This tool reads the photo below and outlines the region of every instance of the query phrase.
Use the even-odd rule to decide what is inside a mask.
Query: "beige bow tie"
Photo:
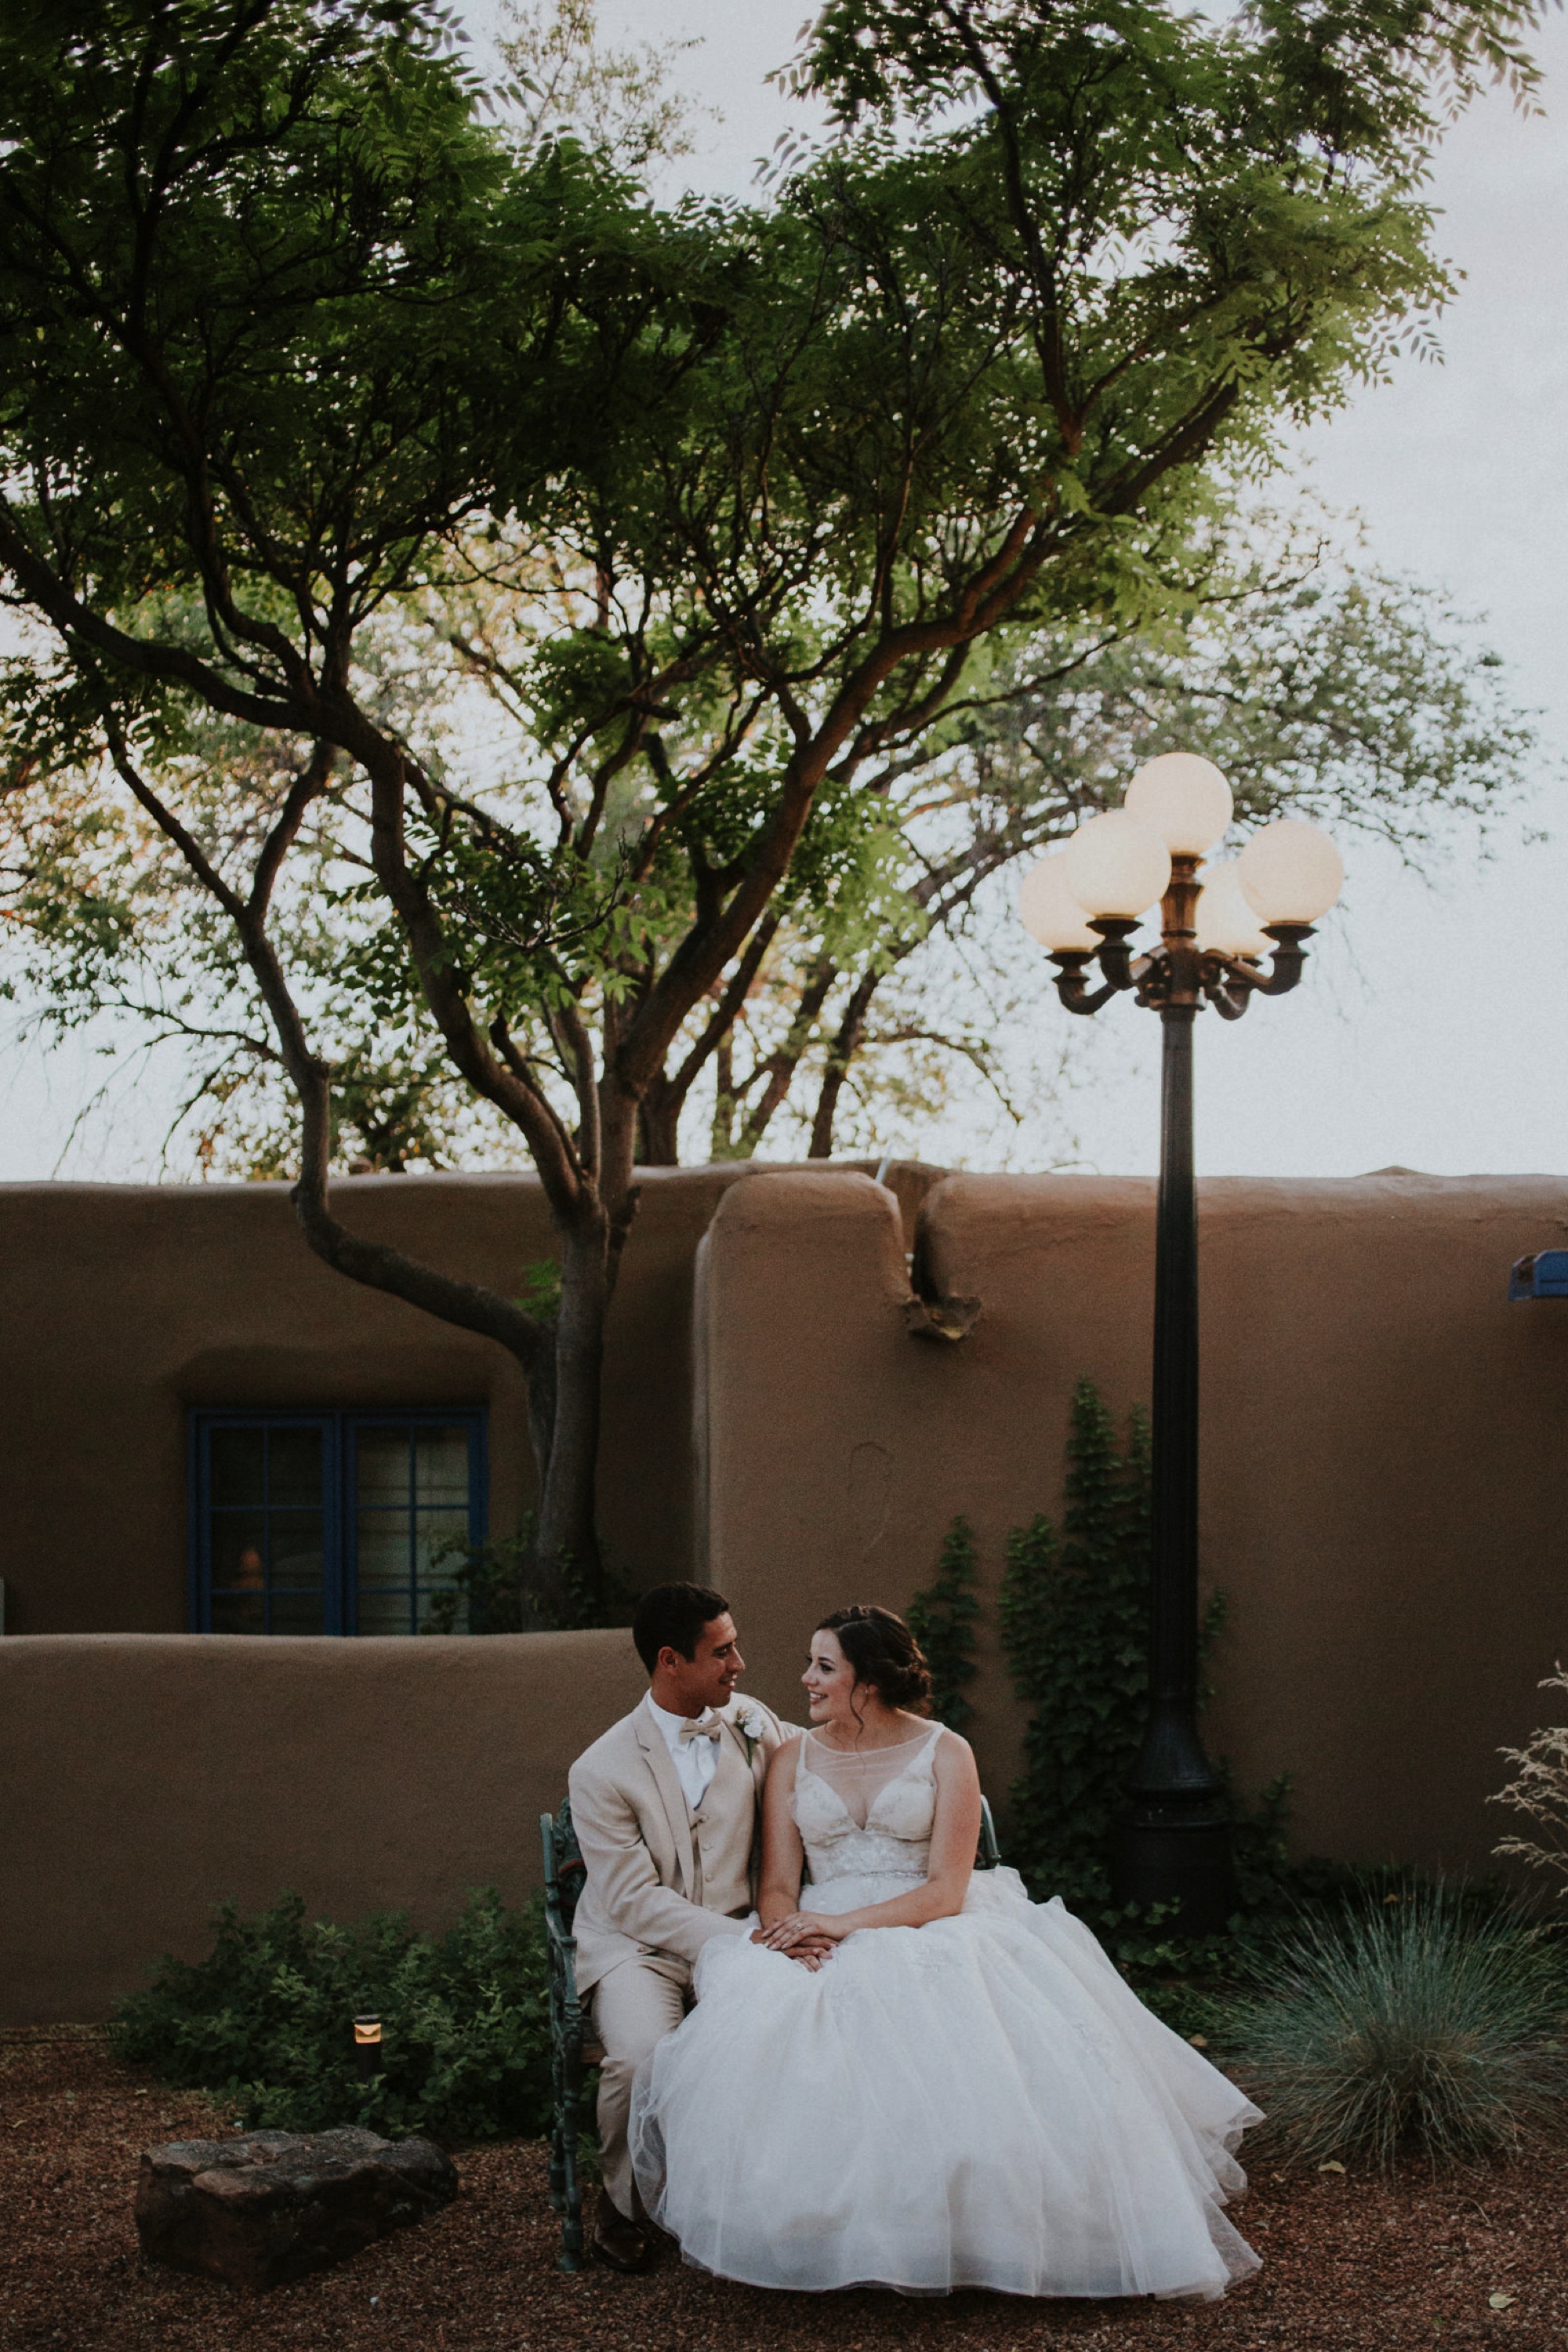
[[[703,1738],[717,1741],[721,1735],[722,1724],[718,1717],[710,1717],[700,1719],[683,1721],[678,1738],[682,1744],[694,1739]]]

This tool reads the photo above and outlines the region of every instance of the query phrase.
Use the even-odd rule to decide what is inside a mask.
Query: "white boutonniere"
[[[751,1702],[742,1702],[738,1707],[734,1719],[736,1726],[747,1742],[747,1761],[751,1763],[757,1744],[763,1738],[766,1729],[766,1720],[760,1709]]]

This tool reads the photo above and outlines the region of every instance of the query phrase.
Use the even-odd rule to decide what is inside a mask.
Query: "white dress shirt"
[[[668,1747],[691,1813],[696,1814],[717,1770],[717,1742],[710,1738],[681,1739],[680,1733],[688,1718],[664,1709],[654,1702],[649,1692],[645,1702]],[[702,1720],[712,1720],[711,1710],[704,1710]]]

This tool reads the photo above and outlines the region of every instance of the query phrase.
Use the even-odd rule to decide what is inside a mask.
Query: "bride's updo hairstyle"
[[[932,1682],[925,1657],[906,1622],[894,1612],[875,1605],[854,1605],[826,1617],[816,1630],[833,1633],[858,1682],[873,1688],[885,1706],[922,1715],[930,1712]]]

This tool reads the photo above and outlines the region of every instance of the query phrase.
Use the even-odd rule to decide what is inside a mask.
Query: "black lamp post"
[[[1166,754],[1138,772],[1122,811],[1088,821],[1062,856],[1048,857],[1026,877],[1021,910],[1027,927],[1049,950],[1062,1003],[1086,1016],[1122,992],[1160,1014],[1162,1028],[1161,1144],[1153,1331],[1152,1597],[1148,1721],[1128,1788],[1132,1810],[1121,1832],[1113,1868],[1118,1896],[1144,1905],[1180,1902],[1180,1926],[1190,1934],[1214,1931],[1235,1908],[1236,1888],[1225,1793],[1197,1731],[1199,1349],[1193,1102],[1193,1024],[1206,1003],[1228,1021],[1241,1017],[1255,994],[1283,995],[1299,982],[1312,919],[1334,903],[1343,873],[1332,844],[1316,829],[1289,819],[1263,829],[1237,861],[1198,879],[1203,855],[1231,821],[1231,794],[1217,769],[1188,754]],[[1160,943],[1141,954],[1129,944],[1142,912],[1158,897],[1161,906]],[[1088,968],[1098,960],[1100,980],[1091,987]]]

